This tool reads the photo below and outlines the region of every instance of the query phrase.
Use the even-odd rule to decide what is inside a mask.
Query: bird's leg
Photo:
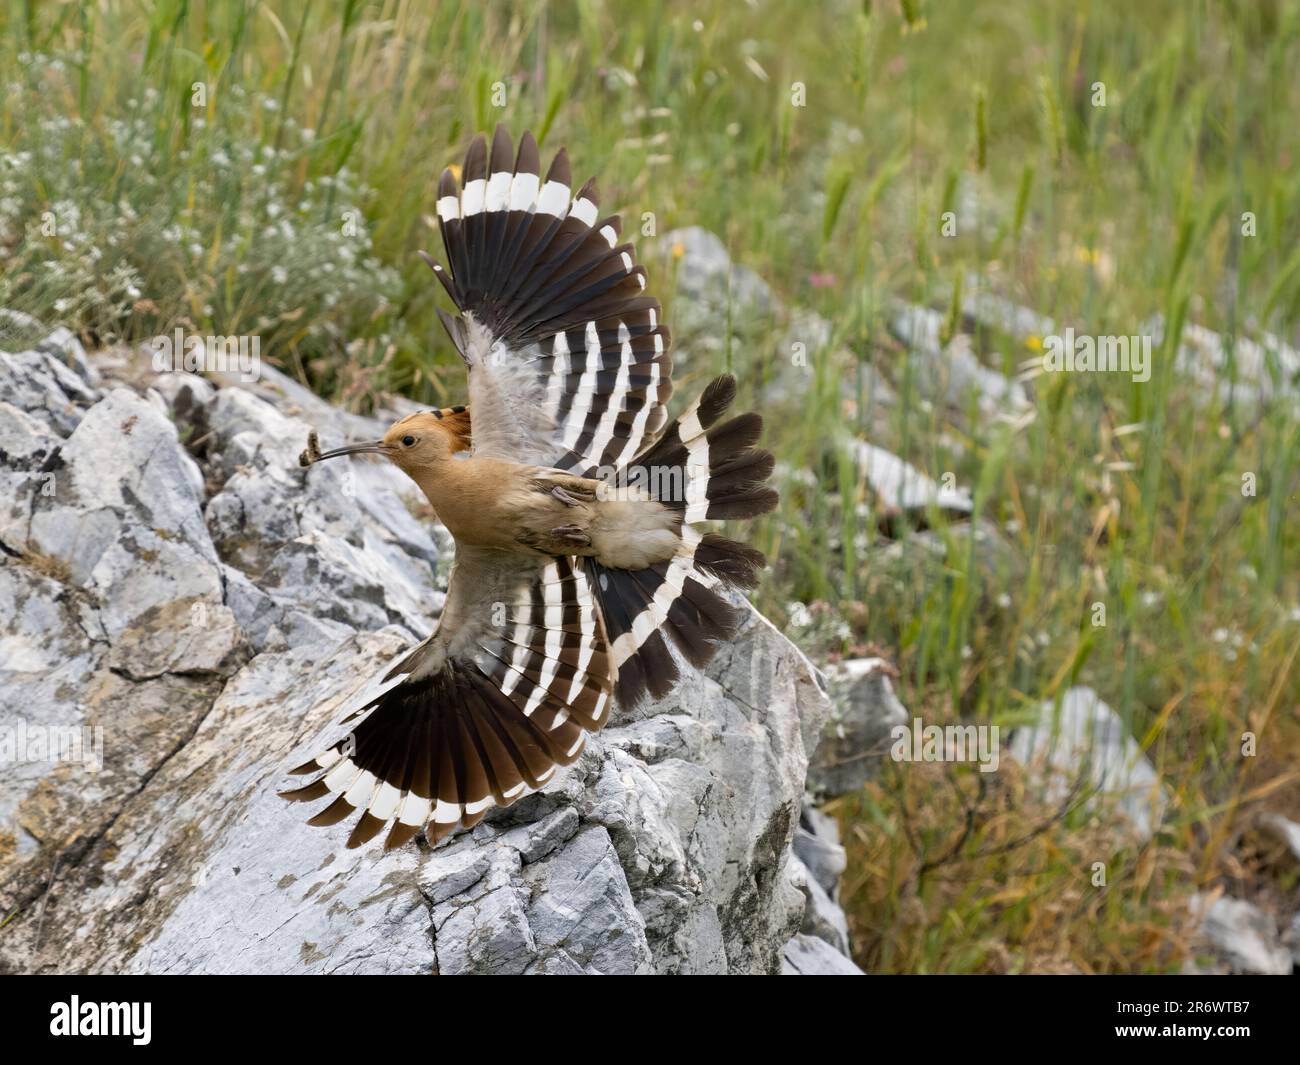
[[[551,494],[558,500],[565,505],[571,507],[579,506],[581,501],[560,485],[554,485],[551,490]]]
[[[550,535],[557,540],[570,545],[580,547],[591,546],[591,536],[579,526],[570,524],[551,528]]]
[[[567,507],[575,507],[585,503],[593,503],[598,499],[599,481],[555,470],[543,470],[531,479],[531,487],[540,493],[551,496]]]

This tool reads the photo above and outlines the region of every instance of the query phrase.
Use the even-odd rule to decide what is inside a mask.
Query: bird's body
[[[757,414],[721,420],[735,393],[734,378],[718,377],[674,422],[664,425],[672,384],[667,331],[628,245],[617,246],[618,219],[598,222],[592,182],[570,201],[567,159],[562,149],[542,182],[535,143],[527,133],[512,164],[509,139],[499,127],[489,154],[484,137],[476,139],[465,162],[463,191],[449,170],[442,176],[437,207],[452,274],[433,266],[460,313],[442,318],[469,371],[469,405],[413,414],[392,426],[381,441],[304,456],[304,463],[356,451],[383,454],[414,479],[457,544],[446,600],[436,632],[397,660],[364,704],[338,721],[340,735],[294,772],[318,774],[313,782],[284,794],[295,800],[332,799],[311,823],[329,825],[361,810],[348,845],[358,846],[389,826],[386,848],[401,845],[423,828],[433,840],[478,821],[492,804],[508,805],[578,757],[586,736],[605,725],[613,698],[627,704],[671,690],[679,674],[669,643],[692,665],[701,666],[736,626],[737,613],[719,594],[719,584],[753,586],[764,557],[750,547],[701,528],[706,519],[754,517],[775,507],[777,494],[765,486],[773,456],[754,447],[762,426]]]
[[[676,531],[678,520],[670,508],[648,497],[638,499],[599,480],[577,476],[564,471],[488,458],[471,457],[422,468],[412,477],[459,546],[475,546],[544,557],[563,556],[592,557],[608,568],[638,569],[671,559],[682,542]]]

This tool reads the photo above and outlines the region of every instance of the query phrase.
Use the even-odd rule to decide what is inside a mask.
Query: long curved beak
[[[354,454],[388,454],[391,449],[381,441],[375,441],[346,446],[316,455],[313,461],[319,461],[330,458]]]

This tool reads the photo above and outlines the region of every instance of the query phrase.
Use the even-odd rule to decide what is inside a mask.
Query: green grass
[[[776,560],[758,602],[785,625],[793,603],[820,604],[802,638],[823,658],[879,643],[897,657],[903,701],[924,719],[1014,722],[1071,682],[1093,684],[1146,745],[1173,797],[1172,829],[1146,849],[1123,848],[1085,819],[1055,821],[1012,783],[979,795],[970,776],[889,768],[880,785],[837,803],[853,858],[845,892],[863,961],[877,971],[1147,970],[1178,965],[1180,898],[1241,870],[1240,834],[1259,807],[1299,813],[1297,701],[1300,431],[1293,408],[1224,403],[1173,371],[1171,349],[1158,350],[1150,382],[1065,374],[1035,382],[1034,420],[1019,426],[922,401],[912,362],[884,328],[892,297],[950,309],[953,286],[988,288],[1089,334],[1138,334],[1155,314],[1237,336],[1267,329],[1296,343],[1300,321],[1299,3],[845,3],[579,3],[563,4],[132,2],[92,5],[8,1],[0,35],[0,305],[78,327],[92,341],[140,340],[179,325],[217,334],[257,331],[268,356],[322,391],[363,407],[380,387],[443,403],[462,396],[462,373],[433,317],[438,294],[414,251],[439,245],[430,221],[436,173],[459,158],[471,132],[500,122],[569,148],[578,174],[599,173],[605,206],[622,208],[629,233],[649,211],[658,232],[696,223],[713,231],[789,305],[809,307],[833,323],[834,341],[791,374],[769,420],[771,447],[815,485],[785,484],[783,508],[757,535]],[[957,531],[938,571],[913,552],[887,563],[855,506],[870,500],[839,442],[843,432],[870,437],[935,476],[950,470],[1008,542],[1014,566],[989,566]],[[787,356],[784,322],[726,318],[689,379],[734,365],[751,402]],[[981,330],[976,345],[988,365],[1011,371],[1038,352],[1034,340]],[[894,408],[847,403],[865,363],[879,368],[900,396]],[[673,313],[672,251],[646,240],[653,288]],[[1091,862],[1110,863],[1109,888],[1089,887]],[[1245,730],[1259,735],[1258,757],[1238,756]],[[940,235],[946,210],[956,211],[957,236]],[[1090,625],[1095,601],[1107,604],[1107,626]],[[1257,495],[1241,495],[1244,473],[1256,474]],[[1266,899],[1296,885],[1267,879]]]

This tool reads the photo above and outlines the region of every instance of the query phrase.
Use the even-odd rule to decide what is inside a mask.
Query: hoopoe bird
[[[722,419],[736,393],[734,377],[718,377],[678,418],[665,426],[673,386],[669,334],[630,244],[619,244],[619,217],[600,219],[594,180],[572,197],[568,156],[561,148],[542,180],[537,142],[525,132],[515,155],[509,135],[499,126],[490,143],[480,134],[467,151],[460,184],[450,169],[439,179],[437,213],[449,269],[424,256],[459,312],[439,314],[467,368],[469,404],[403,417],[379,440],[320,453],[313,433],[302,464],[358,453],[383,455],[416,482],[457,545],[442,614],[433,635],[398,658],[360,709],[346,712],[330,731],[347,734],[290,772],[317,778],[281,795],[294,801],[330,800],[308,823],[328,827],[359,813],[346,846],[361,846],[387,828],[384,850],[404,845],[423,830],[432,843],[545,785],[609,719],[612,701],[624,707],[669,693],[680,675],[669,644],[693,667],[703,666],[739,623],[738,612],[719,594],[722,586],[753,587],[766,560],[758,550],[706,529],[708,520],[753,518],[775,508],[771,453],[755,448],[763,424],[757,413]]]

